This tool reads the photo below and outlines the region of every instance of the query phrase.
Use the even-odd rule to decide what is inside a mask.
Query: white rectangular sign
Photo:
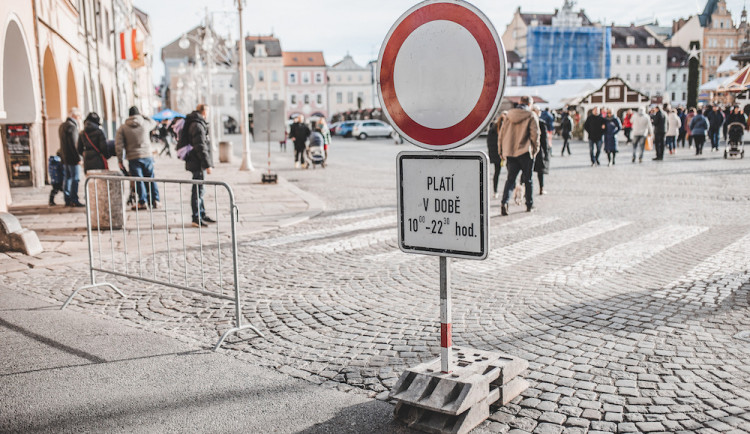
[[[262,142],[266,141],[273,142],[277,142],[285,140],[286,127],[285,108],[284,100],[255,100],[253,106],[254,113],[253,117],[254,135],[255,142]]]
[[[489,211],[487,156],[482,152],[433,152],[402,152],[398,154],[397,164],[399,236],[399,247],[403,252],[471,259],[486,259],[489,247],[488,221]]]

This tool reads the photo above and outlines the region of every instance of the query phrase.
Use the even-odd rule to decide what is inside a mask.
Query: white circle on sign
[[[394,83],[396,94],[406,114],[417,123],[429,128],[442,129],[453,126],[465,119],[475,107],[482,93],[485,76],[484,71],[485,67],[484,60],[480,47],[473,35],[464,27],[451,21],[435,20],[424,24],[413,31],[405,40],[396,57],[394,68]],[[414,62],[415,58],[423,59],[419,62]]]

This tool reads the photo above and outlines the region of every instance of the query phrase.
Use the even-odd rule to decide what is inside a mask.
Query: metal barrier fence
[[[166,286],[234,302],[235,314],[235,326],[222,335],[213,350],[218,349],[228,335],[249,328],[263,338],[262,333],[251,324],[243,324],[240,294],[236,229],[238,212],[232,188],[224,182],[130,177],[115,175],[88,175],[85,184],[85,193],[89,268],[91,283],[76,289],[62,305],[63,310],[81,290],[108,286],[125,298],[124,293],[111,282],[97,280],[97,272]],[[184,193],[191,192],[189,204],[193,201],[193,188],[204,187],[205,212],[213,212],[215,221],[204,228],[203,216],[199,212],[198,225],[193,224],[191,205],[185,206]],[[138,184],[143,182],[148,198],[159,198],[159,207],[148,206],[142,209],[138,207]],[[225,273],[229,268],[226,262],[231,262],[231,272]],[[130,210],[126,210],[131,204],[136,205]],[[190,218],[185,218],[186,212],[190,214]]]

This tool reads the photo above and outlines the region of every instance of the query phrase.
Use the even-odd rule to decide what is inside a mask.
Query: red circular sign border
[[[498,95],[502,90],[500,84],[504,74],[502,70],[505,60],[500,51],[502,43],[482,17],[476,12],[463,5],[455,3],[435,2],[416,7],[411,11],[406,13],[390,31],[382,51],[379,68],[379,79],[381,95],[384,110],[397,129],[409,138],[432,149],[450,149],[461,145],[478,131],[495,109]],[[480,48],[484,59],[485,77],[482,93],[474,108],[463,120],[452,126],[440,129],[426,127],[411,119],[401,105],[396,94],[393,77],[397,55],[404,42],[411,33],[423,24],[438,20],[451,21],[465,28],[474,37]]]

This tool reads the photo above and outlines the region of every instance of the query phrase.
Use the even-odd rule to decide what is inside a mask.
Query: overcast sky
[[[376,59],[383,39],[391,26],[399,16],[419,1],[391,0],[350,0],[248,0],[243,12],[245,34],[275,34],[280,40],[284,51],[323,51],[327,64],[333,64],[349,53],[363,66],[370,60]],[[163,74],[163,65],[160,59],[161,47],[168,44],[205,19],[207,7],[214,21],[214,27],[221,33],[239,34],[235,0],[132,0],[135,5],[150,15],[155,54],[154,73],[157,84]],[[672,19],[702,12],[707,0],[651,0],[619,1],[579,0],[576,9],[583,8],[590,19],[620,25],[655,18],[663,25],[671,25]],[[472,3],[487,15],[501,35],[521,1],[494,0],[473,0]],[[549,13],[562,6],[564,0],[536,0],[532,6],[523,6],[521,11]],[[727,0],[727,6],[738,22],[745,0]]]

